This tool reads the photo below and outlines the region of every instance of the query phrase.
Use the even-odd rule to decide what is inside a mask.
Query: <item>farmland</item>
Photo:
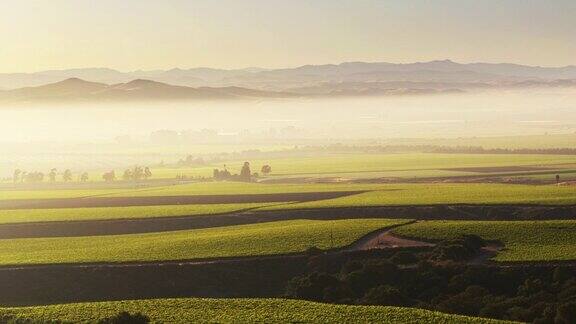
[[[491,184],[351,184],[254,184],[216,182],[212,183],[198,183],[145,190],[126,191],[119,193],[104,194],[105,197],[139,197],[185,195],[220,194],[226,195],[243,194],[276,193],[310,192],[365,191],[371,191],[366,193],[330,201],[324,201],[296,204],[290,207],[297,208],[360,205],[415,204],[453,203],[519,203],[535,203],[568,204],[576,203],[576,188],[571,186],[543,186],[521,185]]]
[[[458,204],[547,204],[556,205],[576,203],[576,188],[572,186],[559,187],[550,185],[546,186],[496,184],[435,184],[402,184],[380,185],[379,189],[354,195],[333,199],[267,207],[262,209],[287,209],[330,208],[360,206],[409,205]]]
[[[400,220],[372,219],[351,219],[347,220],[325,221],[299,220],[192,230],[138,234],[80,237],[9,239],[0,240],[0,265],[29,264],[77,263],[179,260],[228,257],[270,255],[303,252],[309,248],[329,249],[347,246],[372,231],[407,222]]]
[[[532,277],[520,268],[513,274],[519,279],[506,295],[484,282],[452,282],[460,273],[473,273],[475,267],[507,265],[518,268],[535,261],[546,267],[558,263],[576,261],[576,221],[572,220],[576,189],[569,181],[557,186],[554,175],[569,179],[576,165],[574,156],[515,154],[335,154],[271,159],[273,173],[250,182],[199,180],[174,182],[169,178],[189,171],[210,173],[213,166],[182,168],[167,167],[155,171],[155,176],[169,180],[88,184],[43,184],[34,189],[18,184],[0,191],[0,271],[14,279],[6,288],[22,296],[0,296],[11,305],[40,305],[87,301],[100,302],[0,309],[0,314],[36,319],[55,318],[72,321],[89,320],[110,316],[121,310],[140,311],[159,321],[254,321],[355,322],[359,318],[377,322],[417,322],[428,321],[489,323],[488,319],[460,317],[416,309],[358,305],[390,305],[419,307],[460,314],[520,321],[524,318],[514,313],[492,313],[492,304],[510,300],[524,281],[553,277],[547,270]],[[504,248],[487,256],[480,250],[447,264],[438,251],[445,240],[456,239],[471,233],[488,240],[501,242]],[[489,296],[460,306],[461,294]],[[429,291],[430,278],[443,281],[441,289]],[[175,296],[190,297],[225,297],[229,299],[162,299]],[[295,300],[238,298],[243,297],[288,297]],[[498,280],[499,270],[483,270]],[[254,160],[254,170],[267,161]],[[81,288],[67,284],[70,276]],[[511,310],[529,307],[521,303]],[[478,284],[488,291],[476,291]]]
[[[548,171],[552,174],[554,170],[573,169],[576,159],[575,155],[525,154],[458,154],[436,153],[404,152],[390,154],[378,153],[349,153],[327,152],[321,153],[294,152],[287,154],[273,154],[268,158],[257,157],[253,158],[235,159],[231,158],[194,166],[178,165],[152,166],[151,170],[152,174],[150,179],[175,179],[179,174],[190,178],[199,177],[210,178],[215,168],[221,169],[225,166],[232,173],[238,173],[244,161],[249,160],[254,171],[258,172],[263,165],[272,165],[272,171],[270,175],[263,177],[263,180],[269,180],[300,177],[343,177],[353,179],[361,179],[369,177],[385,177],[405,179],[460,176],[472,176],[476,173],[467,171],[466,168],[484,168],[507,167],[509,172],[514,172],[515,167],[530,167],[537,171]],[[89,170],[89,182],[101,182],[103,171]],[[118,169],[116,175],[120,178],[122,170]],[[515,172],[520,176],[527,172]],[[75,174],[83,171],[74,170]],[[57,183],[61,184],[59,176]]]
[[[302,322],[311,323],[355,323],[360,320],[371,323],[421,323],[425,322],[444,323],[505,323],[499,321],[446,314],[424,310],[408,308],[379,306],[359,306],[326,304],[295,300],[275,299],[209,299],[184,298],[180,299],[165,299],[86,303],[14,308],[0,308],[0,316],[28,319],[39,321],[56,320],[66,322],[96,322],[101,319],[112,316],[121,311],[138,312],[145,314],[154,322],[185,323],[236,323],[240,322],[247,323],[261,322],[272,323]]]
[[[35,222],[62,221],[74,221],[95,220],[118,219],[126,219],[160,217],[190,216],[199,215],[210,215],[226,213],[256,208],[269,205],[265,203],[261,204],[257,203],[249,203],[245,204],[207,204],[152,206],[117,207],[74,208],[15,210],[0,210],[0,224]]]
[[[495,256],[494,261],[518,262],[535,261],[543,262],[548,261],[563,261],[576,259],[576,221],[426,221],[400,227],[394,230],[395,233],[405,236],[430,240],[453,239],[466,234],[475,234],[487,240],[494,240],[502,242],[506,247]]]
[[[374,177],[396,177],[403,178],[442,177],[470,175],[475,173],[448,169],[454,168],[491,167],[503,167],[534,166],[542,170],[551,169],[564,169],[566,164],[576,163],[576,157],[568,155],[492,154],[463,154],[417,153],[384,154],[372,153],[368,154],[348,153],[323,153],[325,154],[304,155],[300,157],[272,157],[268,159],[252,159],[251,164],[255,170],[259,170],[262,165],[272,165],[274,171],[269,178],[273,179],[277,178],[310,176],[359,178]],[[222,168],[221,162],[213,165],[194,167],[173,167],[157,168],[152,170],[154,178],[175,178],[176,175],[181,174],[191,177],[211,177],[213,168]],[[238,173],[243,160],[225,162],[233,173]]]
[[[118,219],[131,219],[178,216],[211,215],[234,212],[249,209],[254,212],[287,210],[387,206],[450,205],[466,204],[483,205],[569,205],[576,204],[576,186],[497,184],[487,183],[375,184],[272,184],[217,182],[211,182],[125,191],[115,194],[105,194],[95,197],[89,196],[90,192],[82,191],[65,191],[71,197],[78,197],[83,194],[89,194],[81,198],[59,201],[61,194],[52,190],[53,196],[41,201],[28,201],[22,196],[16,200],[0,200],[0,223]],[[16,207],[24,209],[9,210]],[[208,194],[220,194],[215,197]]]

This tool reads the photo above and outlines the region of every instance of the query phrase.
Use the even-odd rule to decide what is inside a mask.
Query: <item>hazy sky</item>
[[[124,70],[206,66],[224,68],[256,66],[271,67],[286,67],[307,64],[338,63],[344,61],[373,61],[410,62],[449,58],[458,61],[511,62],[525,64],[552,66],[576,64],[576,0],[568,0],[284,0],[0,0],[0,72],[20,72],[77,67],[108,67]]]

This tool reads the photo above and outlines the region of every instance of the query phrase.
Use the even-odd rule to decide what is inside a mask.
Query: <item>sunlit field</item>
[[[0,240],[0,265],[27,264],[74,263],[160,261],[267,255],[303,252],[312,247],[323,249],[332,249],[349,245],[361,237],[375,230],[407,222],[402,220],[370,219],[352,219],[348,220],[324,221],[299,220],[192,230],[141,234],[59,238],[10,239]]]
[[[383,177],[396,178],[425,178],[495,174],[501,174],[521,176],[528,175],[535,172],[553,174],[557,171],[565,172],[576,169],[576,157],[569,155],[500,154],[450,154],[428,153],[365,154],[351,153],[347,154],[337,153],[300,153],[298,157],[276,157],[272,155],[269,159],[255,158],[247,158],[240,160],[225,160],[217,162],[206,161],[206,165],[190,166],[167,165],[162,167],[151,165],[151,175],[149,179],[156,180],[163,179],[174,180],[179,176],[184,176],[190,179],[199,178],[211,179],[214,169],[221,169],[225,167],[233,173],[239,173],[243,162],[247,160],[251,163],[254,172],[258,172],[264,164],[272,166],[272,172],[259,180],[277,179],[295,177],[341,177],[355,179]],[[105,169],[101,171],[88,171],[88,182],[103,182],[102,174],[111,170]],[[117,179],[122,181],[122,168],[116,168]],[[10,184],[10,179],[6,177],[3,182],[5,186]],[[58,175],[56,183],[62,183],[62,178]],[[487,168],[484,170],[477,171],[477,168]],[[75,170],[78,174],[84,170]]]
[[[476,323],[480,324],[497,323],[506,323],[499,321],[461,316],[410,308],[375,306],[334,305],[294,300],[272,299],[210,299],[185,298],[181,299],[164,299],[70,304],[33,307],[9,308],[0,308],[0,315],[5,317],[12,316],[19,318],[39,321],[54,320],[77,322],[91,322],[112,316],[121,311],[140,312],[148,315],[152,321],[176,323],[205,322],[233,323],[240,322],[260,322],[275,323],[298,322],[323,323],[352,323],[361,319],[366,322],[389,323],[412,323],[431,322],[454,323]]]
[[[112,219],[128,219],[139,218],[170,217],[221,214],[248,210],[266,206],[274,203],[248,203],[244,204],[205,204],[183,205],[149,206],[115,207],[75,208],[44,209],[0,210],[0,224],[34,222],[63,221],[107,220]]]
[[[576,25],[574,1],[291,1],[175,0],[155,1],[1,0],[0,9],[0,95],[0,324],[67,323],[122,324],[177,323],[395,323],[417,324],[440,323],[576,323]]]
[[[430,240],[453,239],[468,234],[475,234],[487,240],[495,240],[504,244],[503,250],[498,253],[494,259],[495,261],[518,262],[538,262],[576,260],[576,221],[499,221],[495,222],[485,221],[428,221],[407,225],[393,231],[404,236],[415,237]]]

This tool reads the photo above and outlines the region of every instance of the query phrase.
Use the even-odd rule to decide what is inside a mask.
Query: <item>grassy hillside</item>
[[[355,178],[384,176],[406,178],[416,177],[453,176],[473,174],[465,170],[447,170],[455,168],[484,167],[503,167],[526,166],[564,168],[571,163],[574,168],[576,156],[572,155],[524,154],[455,154],[433,153],[342,153],[310,152],[300,154],[295,157],[273,157],[262,159],[249,159],[221,161],[200,166],[180,166],[151,167],[152,179],[175,179],[177,175],[184,175],[190,177],[212,177],[214,168],[222,168],[225,163],[230,173],[239,173],[244,161],[250,161],[253,172],[260,172],[262,165],[269,165],[273,168],[270,177],[303,176],[341,176]],[[102,181],[102,171],[91,170],[89,174],[89,181]],[[120,177],[123,170],[117,169],[116,174]],[[81,171],[73,170],[75,175]],[[57,182],[61,182],[60,176]]]
[[[576,260],[576,221],[428,221],[420,222],[397,228],[394,232],[404,236],[435,240],[454,238],[467,234],[476,234],[487,240],[498,240],[505,244],[505,248],[495,257],[495,261],[510,261],[514,262],[527,261],[543,261]]]
[[[401,323],[505,323],[500,321],[446,314],[421,309],[381,306],[357,306],[326,304],[296,300],[272,299],[214,299],[183,298],[179,299],[164,299],[85,303],[13,308],[0,308],[0,315],[17,317],[41,321],[54,320],[69,322],[95,322],[100,319],[112,316],[121,311],[127,311],[133,313],[140,312],[146,314],[153,322],[176,323],[285,323]]]
[[[294,209],[317,208],[361,206],[408,205],[449,204],[548,204],[553,205],[576,204],[576,187],[567,186],[543,185],[538,186],[528,185],[484,184],[471,183],[467,184],[453,184],[436,183],[432,184],[398,184],[380,185],[378,190],[339,198],[274,206],[263,208],[268,210],[289,208]]]
[[[241,203],[237,204],[210,204],[188,205],[176,205],[121,207],[72,208],[42,209],[0,210],[0,224],[15,223],[57,221],[105,220],[106,219],[126,219],[179,216],[209,215],[226,213],[265,206],[273,205],[274,203]]]
[[[251,183],[227,182],[208,182],[146,189],[120,190],[116,192],[106,192],[100,195],[114,197],[141,197],[181,195],[203,195],[218,194],[222,195],[295,193],[304,192],[370,191],[365,193],[339,198],[299,203],[289,205],[270,207],[266,209],[343,207],[350,206],[411,205],[434,204],[454,204],[461,203],[484,204],[576,204],[576,186],[498,184],[488,183],[438,183],[390,184],[265,184]],[[16,198],[21,199],[39,197],[50,198],[91,196],[97,194],[98,190],[92,191],[78,190],[48,191],[44,190],[27,192],[19,191],[1,192],[3,199]]]
[[[99,262],[149,261],[261,255],[266,255],[302,252],[313,246],[323,249],[337,248],[348,245],[374,230],[407,222],[402,220],[370,219],[354,219],[331,221],[297,220],[180,231],[122,235],[50,238],[5,239],[0,241],[0,264],[37,264],[60,263]]]
[[[468,173],[442,169],[450,168],[519,166],[534,165],[540,166],[572,163],[576,163],[576,156],[564,155],[510,154],[460,154],[416,153],[381,154],[375,153],[363,154],[359,153],[318,153],[291,158],[250,159],[253,171],[258,172],[263,165],[272,165],[272,177],[283,176],[303,176],[307,175],[342,176],[350,176],[357,177],[363,174],[377,176],[423,177],[464,175]],[[222,163],[207,166],[174,168],[175,167],[157,168],[152,170],[153,178],[173,178],[178,174],[184,174],[188,176],[194,176],[211,177],[213,168],[222,168]],[[239,173],[244,160],[230,161],[225,163],[232,173]]]

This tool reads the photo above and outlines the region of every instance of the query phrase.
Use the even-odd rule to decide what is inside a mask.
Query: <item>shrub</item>
[[[412,253],[407,251],[401,251],[394,254],[394,255],[391,259],[392,262],[396,264],[404,265],[417,263],[419,261],[417,257]]]
[[[150,322],[150,318],[145,315],[140,313],[131,314],[125,311],[122,311],[116,315],[108,318],[103,319],[98,322],[100,324],[145,324]]]
[[[370,289],[364,296],[361,300],[361,304],[374,305],[401,306],[408,306],[412,304],[412,302],[396,288],[386,285],[383,285]]]
[[[557,310],[555,319],[555,323],[560,324],[567,324],[576,323],[576,302],[572,302],[570,303],[566,303],[559,306]]]

